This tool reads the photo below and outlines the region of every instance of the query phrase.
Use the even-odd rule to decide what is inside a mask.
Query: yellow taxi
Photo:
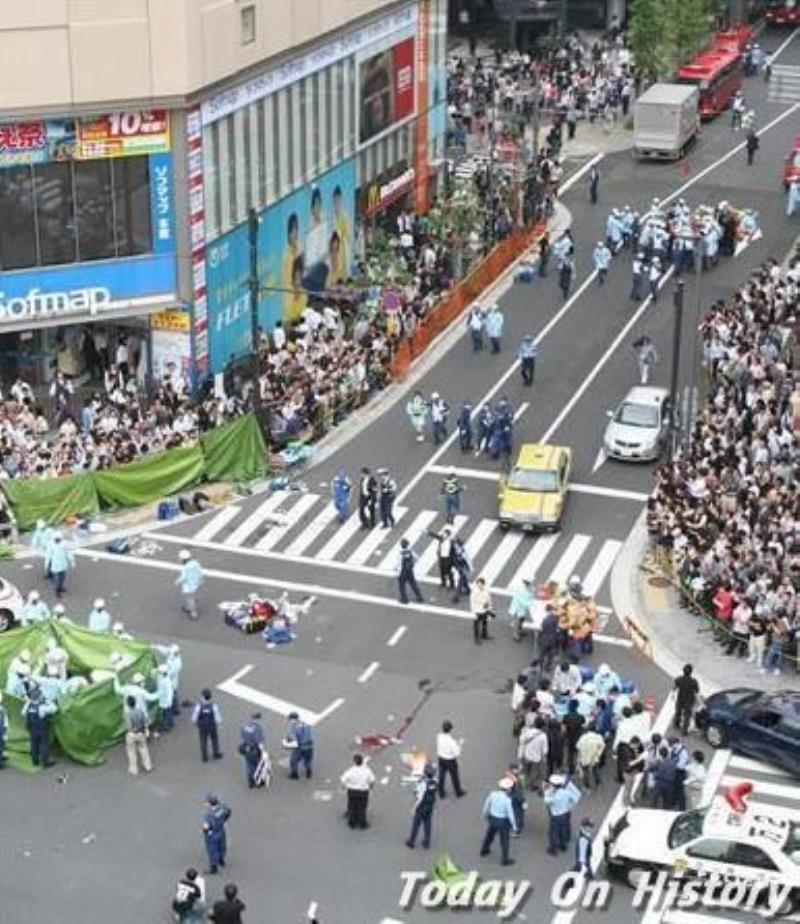
[[[544,444],[525,444],[521,447],[516,463],[509,474],[501,479],[499,495],[499,518],[501,529],[507,529],[515,525],[527,531],[555,530],[559,528],[565,504],[573,453],[569,447]]]

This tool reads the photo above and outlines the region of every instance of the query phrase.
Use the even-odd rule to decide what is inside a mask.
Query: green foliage
[[[637,73],[645,85],[658,81],[666,69],[666,43],[665,0],[632,0],[629,16],[629,41]]]
[[[682,64],[705,46],[709,41],[720,0],[633,0],[630,8],[629,23],[629,40],[637,72],[641,76],[643,84],[649,84],[671,76]]]

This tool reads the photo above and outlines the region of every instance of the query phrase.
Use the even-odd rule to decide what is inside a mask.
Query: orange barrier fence
[[[448,292],[431,312],[420,323],[410,338],[403,340],[397,347],[390,366],[391,375],[396,380],[401,380],[405,377],[412,362],[427,349],[431,342],[445,329],[500,276],[542,236],[546,227],[545,223],[541,223],[528,230],[515,232],[496,245],[479,265]]]

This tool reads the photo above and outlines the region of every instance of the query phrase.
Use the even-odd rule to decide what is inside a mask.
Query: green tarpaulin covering
[[[139,506],[179,492],[199,482],[204,474],[204,460],[201,444],[175,448],[148,459],[97,472],[93,476],[97,493],[104,507],[130,507]]]
[[[55,639],[69,653],[68,672],[70,677],[78,675],[87,677],[92,670],[110,668],[110,654],[115,651],[132,658],[132,663],[119,674],[121,681],[127,682],[137,670],[149,678],[157,664],[149,645],[135,641],[122,641],[108,634],[95,633],[73,624],[49,620],[33,627],[15,629],[0,635],[0,679],[5,687],[9,664],[25,648],[31,651],[34,666],[41,663],[49,639]],[[114,691],[112,683],[109,679],[62,698],[59,711],[50,718],[53,742],[67,756],[80,763],[92,765],[102,762],[106,750],[122,738],[124,731],[121,699]],[[21,702],[7,693],[4,697],[10,722],[7,756],[10,765],[23,770],[34,770],[29,757],[29,737],[20,713]],[[152,679],[148,686],[155,688]]]
[[[2,482],[2,488],[15,514],[19,528],[25,530],[32,528],[39,518],[52,523],[61,522],[70,515],[83,516],[96,515],[99,511],[99,500],[91,474],[45,479],[8,479]]]
[[[267,471],[266,458],[267,448],[258,421],[254,415],[247,415],[208,432],[202,436],[202,443],[205,460],[205,474],[208,481],[247,481],[264,475]]]

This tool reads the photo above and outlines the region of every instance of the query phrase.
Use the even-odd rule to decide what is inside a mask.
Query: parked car
[[[515,524],[528,531],[558,530],[564,512],[572,458],[571,450],[567,447],[544,444],[524,444],[520,450],[517,461],[509,474],[501,479],[499,494],[499,518],[501,529],[507,529]]]
[[[755,689],[742,687],[719,692],[708,697],[703,708],[696,715],[697,726],[703,730],[710,745],[716,748],[728,747],[755,759],[774,764],[800,778],[800,691],[784,691],[772,694]]]
[[[5,579],[0,578],[0,633],[7,631],[19,624],[20,616],[24,602],[22,595],[16,587]]]
[[[628,461],[651,461],[658,458],[666,445],[669,432],[671,408],[668,389],[652,386],[636,386],[631,389],[615,411],[608,411],[609,421],[604,434],[604,448],[608,456]]]

